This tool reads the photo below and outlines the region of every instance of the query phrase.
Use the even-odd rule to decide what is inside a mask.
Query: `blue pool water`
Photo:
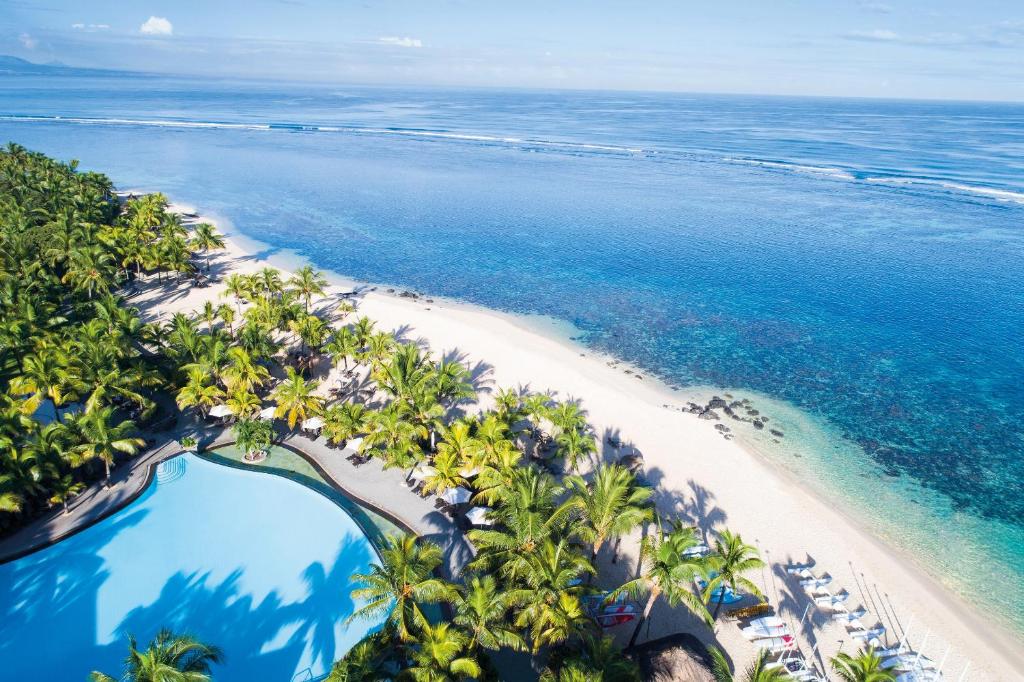
[[[406,90],[185,80],[0,77],[0,137],[107,172],[120,185],[162,191],[220,216],[273,249],[293,249],[319,265],[363,280],[401,285],[515,312],[544,314],[575,325],[586,344],[632,361],[675,385],[751,392],[787,434],[772,456],[854,512],[878,534],[909,551],[939,580],[1024,632],[1024,183],[1024,109],[1022,105],[647,94]]]
[[[311,679],[328,671],[332,663],[377,624],[369,622],[342,623],[356,607],[349,597],[351,574],[366,571],[377,555],[354,521],[333,502],[293,481],[272,475],[237,470],[187,455],[168,462],[160,476],[138,500],[102,522],[56,545],[0,567],[0,678],[14,680],[85,680],[94,669],[119,677],[127,647],[126,634],[131,632],[144,646],[162,626],[189,632],[224,649],[227,661],[215,670],[216,680],[231,681]]]

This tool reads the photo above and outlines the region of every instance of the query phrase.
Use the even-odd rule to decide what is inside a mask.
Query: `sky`
[[[0,0],[0,52],[41,63],[58,61],[71,66],[139,70],[179,74],[348,83],[673,91],[944,99],[1024,100],[1024,0],[505,0],[131,0]]]

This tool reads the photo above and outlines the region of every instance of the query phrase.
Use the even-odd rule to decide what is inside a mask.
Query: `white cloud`
[[[92,23],[88,24],[82,23],[75,23],[71,25],[72,29],[90,32],[107,30],[111,27],[107,24],[98,24]]]
[[[27,33],[21,33],[19,36],[19,40],[24,47],[29,50],[33,50],[38,45],[38,41]]]
[[[408,48],[420,48],[424,45],[421,40],[408,37],[400,37],[392,36],[390,37],[380,37],[377,41],[383,44],[391,45]]]
[[[142,34],[149,35],[172,35],[173,31],[173,25],[169,20],[163,17],[150,16],[148,20],[141,25],[139,30]]]
[[[851,38],[863,40],[885,42],[892,42],[900,40],[899,34],[893,31],[885,29],[876,29],[872,31],[854,31],[847,35]]]

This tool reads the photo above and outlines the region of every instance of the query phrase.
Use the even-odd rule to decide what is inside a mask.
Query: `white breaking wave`
[[[380,128],[276,123],[262,124],[142,119],[65,117],[61,116],[22,116],[0,115],[0,120],[20,122],[57,122],[88,125],[122,125],[181,128],[254,130],[275,130],[301,132],[318,132],[375,135],[390,135],[431,138],[500,144],[610,152],[625,154],[638,154],[646,152],[643,148],[510,137],[503,137],[475,134],[393,128]]]
[[[833,177],[838,179],[851,180],[856,180],[855,176],[849,172],[842,169],[834,167],[805,165],[792,163],[732,157],[726,157],[722,160],[732,163],[739,163],[768,168]]]
[[[869,177],[864,180],[869,183],[911,186],[916,185],[935,187],[939,187],[950,190],[994,198],[998,200],[1024,204],[1024,193],[994,188],[964,184],[953,182],[923,178],[875,177]]]

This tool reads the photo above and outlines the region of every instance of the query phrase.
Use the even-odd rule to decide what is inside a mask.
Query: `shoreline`
[[[774,573],[758,582],[780,612],[798,619],[807,598],[784,584],[785,600],[777,585],[787,577],[776,566],[789,560],[802,560],[804,550],[817,559],[817,568],[835,576],[837,589],[845,587],[852,593],[850,607],[856,606],[860,583],[857,572],[899,596],[899,603],[891,605],[904,628],[913,613],[917,624],[911,631],[911,643],[921,644],[921,621],[929,622],[942,648],[925,647],[925,654],[940,661],[947,642],[955,645],[945,670],[951,678],[961,673],[963,656],[973,661],[967,679],[1014,679],[1011,672],[1024,664],[1024,653],[1013,632],[990,620],[916,564],[904,548],[891,546],[789,469],[742,439],[726,441],[711,423],[663,405],[685,405],[688,388],[674,389],[655,377],[603,352],[592,350],[558,333],[559,321],[501,311],[442,297],[408,298],[386,290],[403,291],[398,287],[357,281],[330,270],[322,270],[330,282],[329,294],[338,294],[337,288],[358,289],[359,310],[387,329],[407,328],[410,338],[426,340],[436,354],[456,349],[471,362],[494,362],[490,374],[496,385],[558,390],[561,397],[580,398],[599,434],[608,428],[644,453],[647,470],[654,475],[661,511],[685,512],[685,500],[697,494],[719,511],[727,525],[761,547]],[[269,265],[287,271],[309,262],[300,254],[275,248],[244,236],[231,222],[217,216],[205,216],[200,219],[214,223],[227,238],[227,250],[210,254],[213,261],[230,260],[233,268],[246,271]],[[146,314],[166,315],[176,310],[193,310],[205,300],[226,301],[213,286],[194,290],[171,306],[133,301]],[[813,638],[800,638],[807,651],[816,640],[826,656],[834,654],[836,640],[845,640],[845,652],[859,645],[826,620]],[[717,635],[741,668],[755,652],[732,625],[719,623]],[[685,621],[657,608],[650,638],[688,627]],[[876,616],[888,625],[885,615],[863,600],[870,612],[864,624],[871,628]],[[634,538],[625,538],[623,555],[635,555]],[[714,514],[693,519],[707,531]],[[172,210],[198,212],[177,203]],[[641,373],[642,382],[622,369]],[[684,448],[683,458],[671,454]],[[900,633],[890,631],[890,642]],[[787,611],[784,601],[794,602]],[[751,493],[761,493],[754,502]]]

